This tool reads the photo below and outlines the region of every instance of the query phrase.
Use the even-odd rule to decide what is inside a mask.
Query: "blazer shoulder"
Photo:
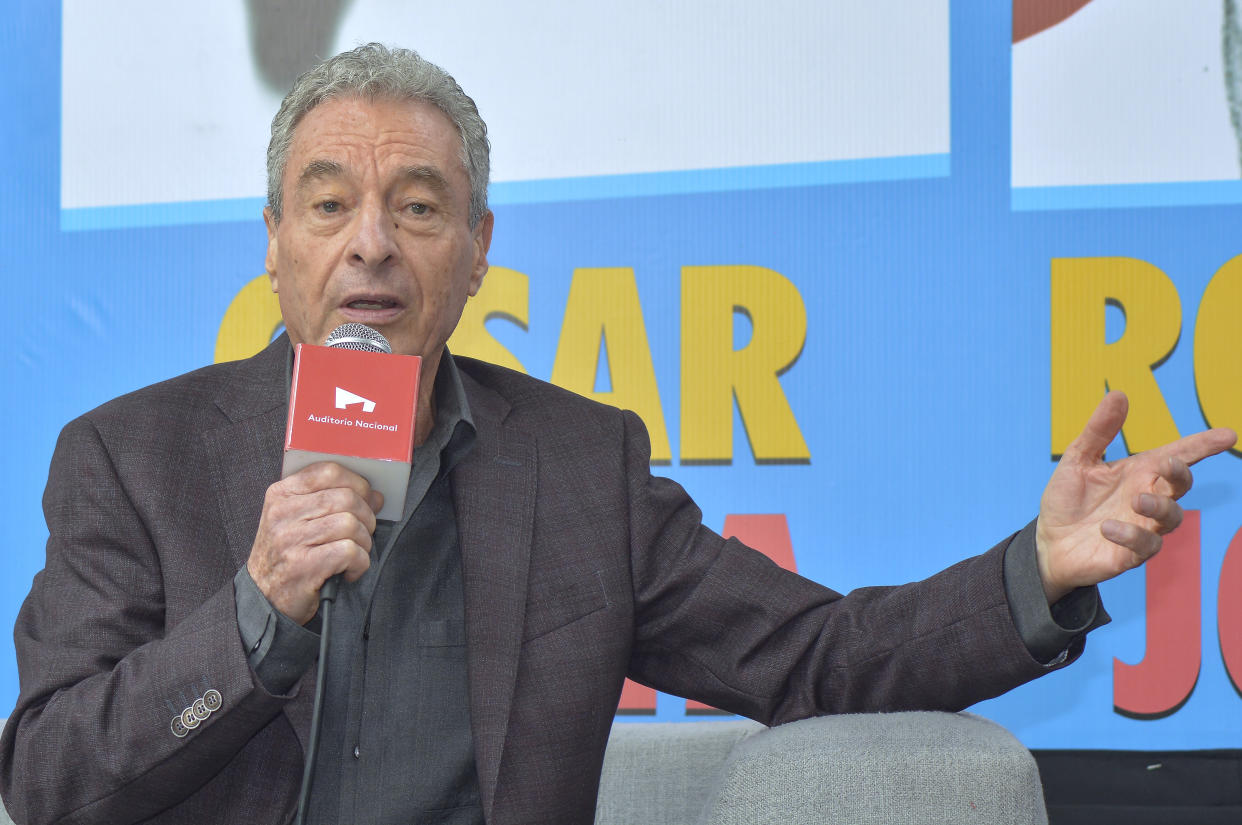
[[[87,412],[67,425],[66,429],[88,424],[101,433],[134,434],[150,437],[162,431],[184,429],[191,420],[205,426],[213,417],[224,421],[268,411],[286,403],[281,355],[288,352],[287,345],[280,349],[274,344],[252,358],[209,365],[124,394]]]

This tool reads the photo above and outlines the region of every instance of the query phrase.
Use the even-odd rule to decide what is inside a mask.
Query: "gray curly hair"
[[[302,74],[284,99],[272,122],[267,157],[267,197],[275,222],[282,217],[282,183],[295,128],[304,116],[317,105],[332,99],[355,97],[370,99],[422,100],[436,106],[453,122],[462,138],[461,159],[470,180],[471,190],[469,216],[472,229],[487,212],[487,191],[490,169],[487,129],[474,102],[447,72],[424,59],[414,51],[370,43],[335,56]]]

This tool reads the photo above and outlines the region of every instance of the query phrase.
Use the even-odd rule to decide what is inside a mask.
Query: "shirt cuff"
[[[1076,588],[1053,605],[1049,607],[1038,569],[1035,536],[1036,521],[1032,521],[1012,539],[1006,550],[1003,567],[1004,586],[1014,624],[1023,642],[1034,659],[1049,666],[1061,665],[1081,653],[1086,633],[1109,622],[1110,618],[1102,605],[1097,586]]]
[[[239,633],[250,666],[264,688],[273,695],[282,696],[287,694],[316,659],[319,639],[318,634],[300,625],[273,607],[249,574],[247,566],[243,564],[234,578],[234,585]]]

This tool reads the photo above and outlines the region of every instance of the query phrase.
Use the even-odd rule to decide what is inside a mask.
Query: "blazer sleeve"
[[[702,525],[700,512],[679,484],[649,473],[647,436],[638,417],[626,412],[626,456],[630,502],[631,559],[635,609],[635,630],[630,677],[663,691],[693,698],[770,725],[828,713],[912,710],[959,710],[1048,672],[1049,668],[1032,658],[1014,626],[1003,582],[1004,555],[1012,536],[985,553],[959,563],[923,581],[895,587],[865,587],[844,595],[783,569],[735,539],[726,540]]]
[[[11,814],[20,822],[140,822],[184,800],[221,771],[280,710],[285,700],[266,693],[254,683],[239,638],[231,577],[212,582],[212,576],[169,578],[150,524],[134,501],[134,479],[124,477],[96,427],[86,418],[68,424],[57,444],[43,501],[49,532],[46,561],[19,613],[14,632],[20,677],[20,697],[0,740],[0,786]],[[172,597],[199,601],[196,608],[170,627],[166,607]],[[174,719],[195,705],[201,718],[191,729],[179,729]],[[189,564],[213,547],[176,547]],[[202,593],[168,593],[169,588],[202,588]],[[167,519],[189,519],[187,512],[168,512]],[[161,456],[137,456],[152,463]]]

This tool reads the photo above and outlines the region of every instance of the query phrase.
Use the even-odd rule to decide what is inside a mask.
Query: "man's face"
[[[355,321],[377,329],[388,338],[395,353],[428,356],[434,366],[461,313],[467,297],[476,294],[486,271],[492,224],[490,212],[472,230],[469,224],[470,183],[460,156],[461,138],[450,120],[436,106],[423,102],[350,99],[329,100],[308,112],[295,129],[282,184],[283,216],[278,225],[265,209],[269,241],[266,265],[291,341],[320,345],[337,325]]]

